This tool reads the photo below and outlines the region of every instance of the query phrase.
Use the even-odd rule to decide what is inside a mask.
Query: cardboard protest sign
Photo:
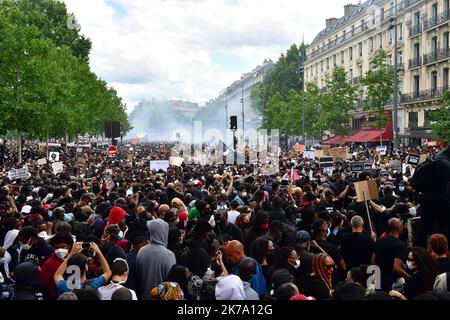
[[[429,157],[425,154],[421,155],[419,162],[419,165],[425,162],[426,162],[426,161],[428,158]]]
[[[374,200],[379,198],[378,186],[377,185],[376,180],[364,180],[366,181],[355,182],[354,184],[357,196],[357,201],[360,202],[364,202],[367,200]]]
[[[329,156],[329,154],[330,146],[328,145],[323,145],[322,147],[324,154],[324,156]]]
[[[401,162],[398,160],[392,160],[391,162],[390,160],[390,165],[393,171],[394,170],[400,171],[402,169]]]
[[[150,168],[151,170],[155,170],[157,171],[162,170],[166,172],[170,165],[169,160],[154,160],[150,161]]]
[[[47,163],[47,159],[43,158],[44,159],[39,159],[37,160],[37,164],[41,166],[44,165],[48,164]]]
[[[360,162],[355,162],[350,164],[350,171],[355,172],[360,172],[364,171],[364,163]]]
[[[339,148],[328,149],[328,156],[336,158],[334,159],[336,160],[344,160],[344,161],[348,159],[347,148],[343,147]]]
[[[310,159],[314,160],[315,158],[315,151],[304,151],[303,154],[304,158]]]
[[[26,166],[20,169],[11,169],[8,173],[8,177],[12,180],[19,180],[17,179],[27,180],[31,175],[28,170],[28,167]]]
[[[293,150],[297,152],[301,152],[305,151],[305,145],[301,145],[297,143],[293,148]]]
[[[333,172],[333,168],[332,167],[328,167],[323,169],[323,173],[329,175],[327,176],[332,176]]]
[[[411,154],[408,156],[408,160],[407,164],[412,165],[418,165],[420,160],[421,156],[413,154]]]
[[[53,174],[56,175],[62,173],[64,171],[64,167],[62,162],[56,162],[52,163]]]
[[[81,157],[78,157],[75,163],[75,166],[78,167],[84,167],[86,164],[87,160]]]
[[[387,146],[378,146],[376,149],[377,153],[378,151],[380,155],[386,155],[387,151]]]
[[[324,154],[324,150],[315,150],[314,153],[315,158],[321,158],[325,156]]]
[[[170,157],[169,159],[169,163],[171,166],[175,166],[179,167],[183,164],[184,160],[182,157]]]
[[[333,157],[324,157],[319,159],[320,168],[326,168],[333,167],[334,165],[334,161]]]
[[[373,165],[374,164],[370,162],[366,162],[365,164],[364,162],[364,169],[365,171],[369,171],[372,170]]]
[[[49,161],[52,162],[59,162],[59,156],[60,158],[59,152],[50,152],[49,155]]]

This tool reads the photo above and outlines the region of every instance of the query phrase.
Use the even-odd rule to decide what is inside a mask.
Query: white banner
[[[310,159],[314,160],[315,158],[315,151],[304,151],[303,154],[304,158]]]
[[[17,180],[19,179],[26,180],[31,177],[31,175],[28,170],[28,167],[26,166],[20,169],[11,169],[8,173],[9,178],[12,180]]]
[[[376,149],[376,151],[380,153],[380,155],[386,155],[387,151],[387,146],[378,146]]]
[[[184,160],[182,157],[170,157],[169,160],[170,165],[172,166],[176,166],[180,167],[183,164]]]
[[[56,175],[62,173],[64,169],[63,163],[61,162],[56,162],[52,163],[53,174]]]
[[[43,158],[44,159],[38,159],[37,162],[38,165],[46,165],[47,163],[47,159]]]
[[[170,165],[169,162],[169,160],[152,160],[154,161],[150,161],[150,168],[151,170],[155,170],[157,171],[162,170],[166,172]]]

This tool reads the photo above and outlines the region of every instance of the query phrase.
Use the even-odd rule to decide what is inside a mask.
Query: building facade
[[[226,109],[227,117],[234,115],[234,116],[238,116],[238,128],[242,130],[242,124],[243,120],[245,129],[255,129],[260,127],[262,123],[262,116],[257,107],[253,103],[251,95],[253,90],[263,82],[265,76],[275,65],[270,59],[264,61],[263,64],[256,67],[250,72],[245,74],[238,80],[220,92],[219,99],[222,102]]]
[[[450,50],[449,45],[450,0],[397,0],[397,11],[394,0],[370,0],[364,3],[344,6],[344,16],[340,18],[331,18],[326,20],[326,27],[316,37],[307,49],[307,58],[305,66],[305,80],[311,82],[316,82],[324,91],[327,78],[336,66],[344,67],[348,74],[349,81],[356,85],[360,83],[361,79],[369,69],[371,60],[382,47],[388,54],[388,63],[393,65],[394,44],[395,31],[393,27],[397,24],[397,70],[399,78],[398,87],[399,92],[398,125],[400,141],[405,144],[418,144],[431,137],[430,124],[433,112],[440,107],[440,99],[449,87]],[[353,130],[363,129],[361,121],[354,121],[365,116],[361,109],[351,123]],[[390,104],[387,109],[393,109]]]

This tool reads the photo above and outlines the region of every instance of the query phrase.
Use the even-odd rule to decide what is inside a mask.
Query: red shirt
[[[42,286],[46,288],[50,299],[52,300],[56,300],[56,285],[54,280],[54,276],[56,272],[59,267],[64,261],[57,257],[54,252],[47,260],[42,267],[39,275]]]

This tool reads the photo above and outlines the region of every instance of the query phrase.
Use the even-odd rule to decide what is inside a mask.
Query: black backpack
[[[435,180],[433,179],[434,175],[433,169],[434,165],[438,160],[432,159],[422,164],[417,167],[411,180],[411,185],[414,190],[423,193],[427,193],[432,192]]]

